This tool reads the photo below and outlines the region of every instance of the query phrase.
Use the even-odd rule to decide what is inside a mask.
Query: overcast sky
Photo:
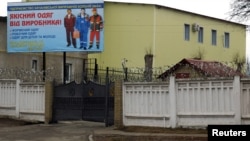
[[[204,15],[225,19],[228,15],[225,14],[228,13],[230,9],[230,6],[231,0],[104,0],[107,1],[121,1],[134,2],[139,1],[137,2],[155,3],[160,4],[171,7],[188,11],[198,13]]]
[[[225,19],[228,17],[227,13],[229,13],[231,0],[103,0],[106,1],[113,1],[130,2],[134,3],[134,2],[158,4],[160,4],[171,7],[188,11],[198,13],[204,15],[210,16],[218,18]],[[20,2],[23,0],[1,0],[0,11],[0,16],[7,16],[7,2]],[[81,0],[83,1],[85,0]]]

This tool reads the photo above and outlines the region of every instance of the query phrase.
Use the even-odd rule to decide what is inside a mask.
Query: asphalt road
[[[91,137],[93,133],[94,130],[105,128],[104,123],[88,122],[82,121],[66,122],[62,122],[55,124],[42,124],[44,123],[38,124],[40,123],[33,124],[27,123],[20,121],[12,121],[0,119],[0,141],[91,141]]]
[[[22,121],[7,119],[0,118],[0,141],[146,141],[144,140],[151,141],[207,141],[207,135],[203,133],[190,132],[184,131],[186,132],[177,133],[181,131],[176,130],[169,132],[160,133],[146,132],[137,131],[135,132],[130,132],[118,130],[113,127],[114,126],[109,127],[105,127],[104,123],[93,122],[83,121],[68,121],[60,122],[55,124],[33,123],[26,122]]]

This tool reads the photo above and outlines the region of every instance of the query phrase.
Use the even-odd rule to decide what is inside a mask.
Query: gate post
[[[123,97],[122,90],[123,84],[122,80],[117,80],[119,81],[115,81],[114,88],[114,126],[119,129],[123,127]]]
[[[45,124],[49,124],[52,120],[53,116],[52,118],[53,114],[52,116],[53,108],[52,110],[53,102],[53,89],[54,87],[53,82],[45,82]]]

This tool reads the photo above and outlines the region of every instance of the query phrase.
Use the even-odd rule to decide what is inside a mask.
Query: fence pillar
[[[241,124],[241,95],[240,82],[240,78],[239,76],[235,76],[234,79],[233,85],[234,93],[233,102],[234,100],[234,104],[235,120],[236,124]]]
[[[177,111],[175,110],[177,110],[176,106],[177,108],[176,104],[177,106],[176,97],[175,78],[176,77],[172,76],[170,78],[169,88],[170,104],[170,127],[175,128],[177,124]]]
[[[124,127],[123,126],[123,102],[122,87],[123,86],[122,81],[115,81],[114,94],[114,126],[119,129],[120,128]]]
[[[52,120],[52,114],[53,98],[53,91],[54,85],[53,87],[53,82],[47,82],[46,80],[45,85],[45,124],[49,124]]]
[[[16,114],[16,118],[19,118],[20,116],[20,81],[18,78],[16,81],[16,101],[15,108]]]

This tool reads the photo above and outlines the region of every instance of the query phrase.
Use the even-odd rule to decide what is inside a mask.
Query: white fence
[[[45,84],[43,83],[21,83],[20,80],[0,80],[0,116],[4,116],[13,117],[26,120],[39,121],[45,121]]]
[[[239,76],[233,79],[221,80],[177,80],[173,77],[171,77],[169,82],[153,83],[136,83],[126,82],[123,86],[123,121],[125,126],[143,126],[166,127],[200,127],[204,128],[209,124],[250,124],[250,80],[240,80]]]

